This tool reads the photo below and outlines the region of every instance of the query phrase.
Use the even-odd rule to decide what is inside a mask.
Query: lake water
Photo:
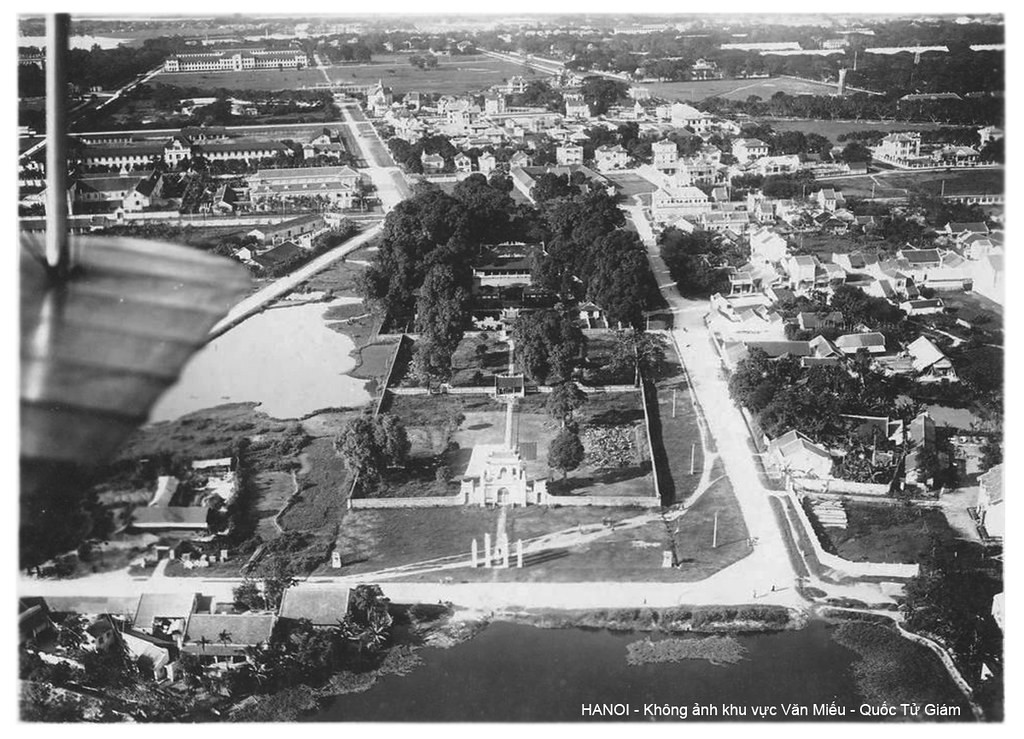
[[[87,50],[91,49],[93,45],[98,45],[104,49],[112,49],[123,43],[128,43],[131,39],[96,36],[82,35],[73,35],[69,37],[69,46],[73,49],[83,49]],[[44,48],[46,44],[46,40],[45,36],[18,36],[18,45],[23,47],[32,46],[40,48]]]
[[[575,629],[544,629],[496,621],[472,639],[449,649],[425,648],[418,653],[425,661],[408,675],[383,677],[368,691],[338,697],[312,720],[325,721],[560,721],[597,720],[582,716],[582,704],[625,703],[639,712],[615,720],[653,720],[643,714],[644,704],[668,704],[672,706],[716,705],[721,713],[723,703],[747,706],[747,720],[752,720],[752,706],[806,705],[836,702],[855,709],[862,701],[850,669],[856,654],[832,640],[827,625],[815,621],[802,630],[735,636],[748,652],[737,664],[719,666],[700,660],[634,666],[626,663],[627,644],[646,638],[644,634]],[[848,713],[845,720],[868,720]]]
[[[356,407],[371,400],[366,381],[346,376],[356,366],[356,358],[350,354],[355,346],[352,339],[327,327],[322,315],[332,306],[358,302],[359,298],[341,298],[328,303],[274,307],[255,315],[209,343],[190,360],[179,381],[158,402],[151,413],[150,422],[173,420],[191,412],[230,402],[258,401],[261,410],[276,418],[296,418],[324,407]]]

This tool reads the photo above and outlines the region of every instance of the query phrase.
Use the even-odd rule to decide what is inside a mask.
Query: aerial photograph
[[[337,722],[522,723],[723,722],[928,724],[1004,720],[1004,368],[1005,17],[996,13],[830,7],[802,13],[762,5],[748,13],[652,11],[606,3],[591,11],[510,5],[473,11],[261,8],[12,15],[16,33],[19,382],[16,577],[18,644],[9,704],[18,722],[133,723]]]

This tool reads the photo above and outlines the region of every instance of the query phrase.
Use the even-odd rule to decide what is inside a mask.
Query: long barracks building
[[[275,69],[279,68],[298,69],[307,65],[306,54],[298,50],[269,51],[254,49],[243,49],[217,52],[194,53],[174,55],[165,60],[164,72],[223,71],[237,71],[259,69]]]

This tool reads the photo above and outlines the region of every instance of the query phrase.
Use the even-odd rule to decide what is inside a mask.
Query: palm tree
[[[230,632],[226,630],[222,630],[218,635],[218,640],[221,644],[226,646],[227,644],[232,642],[232,636]]]
[[[197,641],[201,647],[201,648],[205,653],[206,646],[211,643],[204,635],[200,637]]]

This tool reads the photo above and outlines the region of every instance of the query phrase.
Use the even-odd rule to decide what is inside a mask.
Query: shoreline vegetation
[[[649,638],[631,643],[627,647],[627,663],[635,666],[653,663],[676,662],[687,660],[704,660],[715,666],[722,666],[734,664],[744,659],[747,651],[737,640],[730,636],[710,636],[698,639],[668,639],[653,641]]]

